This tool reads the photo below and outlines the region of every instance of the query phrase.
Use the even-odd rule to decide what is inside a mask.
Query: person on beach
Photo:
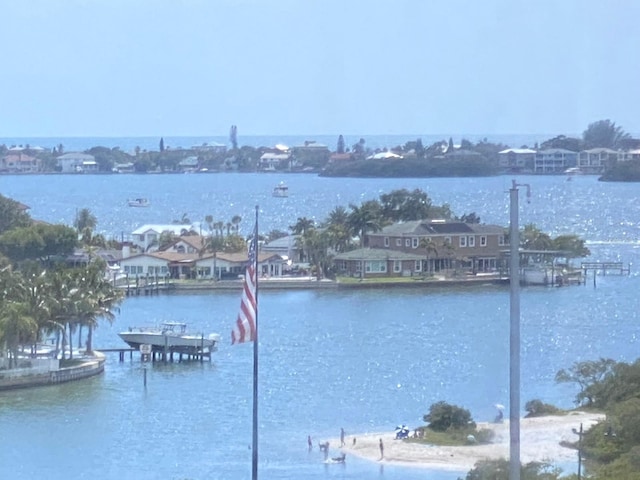
[[[342,447],[346,446],[345,445],[345,433],[344,428],[341,428],[340,436],[341,446]]]
[[[382,439],[380,438],[379,443],[380,455],[380,459],[381,461],[384,457],[384,445]]]

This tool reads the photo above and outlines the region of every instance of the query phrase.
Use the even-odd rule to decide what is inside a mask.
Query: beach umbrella
[[[410,430],[405,424],[401,424],[403,425],[398,425],[395,430],[396,435],[397,433],[408,434]]]

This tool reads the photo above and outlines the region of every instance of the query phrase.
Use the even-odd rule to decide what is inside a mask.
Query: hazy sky
[[[640,132],[639,96],[640,82],[640,2],[632,0],[467,0],[0,0],[0,49],[4,66],[0,78],[0,136],[96,136],[227,135],[231,124],[237,124],[239,134],[301,134],[581,133],[591,121],[609,118],[631,133]]]

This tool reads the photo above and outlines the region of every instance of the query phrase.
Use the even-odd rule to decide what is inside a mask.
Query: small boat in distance
[[[272,196],[276,197],[280,197],[283,198],[288,197],[288,187],[284,182],[280,182],[273,190]]]
[[[567,168],[564,172],[565,174],[570,175],[577,175],[582,173],[579,167],[572,167],[571,168]]]
[[[117,334],[132,348],[139,349],[141,345],[151,345],[152,351],[157,352],[161,352],[167,349],[174,351],[189,353],[209,353],[217,350],[217,346],[220,340],[220,335],[215,333],[210,334],[206,336],[201,333],[187,333],[187,327],[185,323],[177,322],[165,322],[160,325],[153,327],[130,327],[128,331]]]
[[[128,206],[133,207],[148,207],[150,204],[149,200],[145,198],[137,198],[132,200],[128,200]]]

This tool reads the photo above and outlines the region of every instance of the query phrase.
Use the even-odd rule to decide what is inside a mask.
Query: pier
[[[97,348],[94,350],[104,353],[118,353],[120,363],[124,362],[127,352],[129,355],[129,360],[132,361],[134,352],[140,352],[141,361],[146,361],[151,360],[152,362],[161,361],[165,363],[177,360],[178,362],[189,361],[198,361],[203,362],[206,357],[210,362],[212,351],[206,348],[203,349],[194,347],[166,346],[168,347],[154,347],[149,354],[143,353],[140,350],[129,347],[121,348],[107,348],[103,349]]]
[[[593,272],[593,285],[596,286],[596,277],[599,271],[603,276],[610,275],[630,275],[630,264],[625,265],[623,262],[582,262],[581,267],[583,274],[584,284],[586,284],[589,272]]]

